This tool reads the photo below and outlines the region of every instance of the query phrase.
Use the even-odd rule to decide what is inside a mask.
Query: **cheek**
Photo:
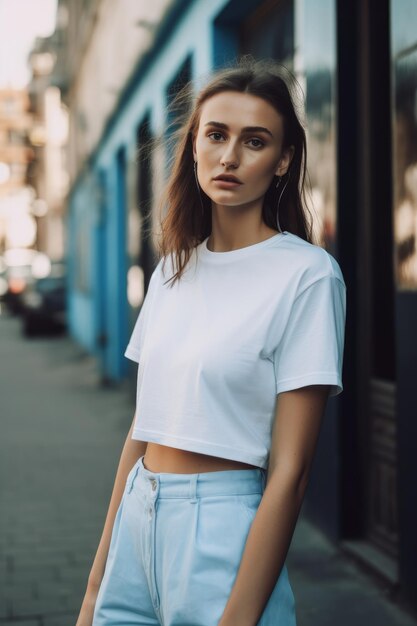
[[[197,148],[199,157],[199,161],[200,160],[206,163],[211,163],[213,160],[218,159],[221,153],[221,146],[218,144],[209,143],[208,141],[203,138],[199,143]]]
[[[256,183],[263,184],[268,181],[272,178],[275,172],[275,162],[272,162],[270,158],[261,158],[257,159],[254,159],[250,162],[247,163],[246,171],[248,176]]]
[[[198,168],[200,179],[203,181],[207,179],[210,179],[213,174],[213,172],[217,167],[220,157],[219,147],[212,146],[202,145],[197,152],[198,156]]]

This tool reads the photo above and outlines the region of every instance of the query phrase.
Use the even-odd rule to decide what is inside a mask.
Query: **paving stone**
[[[19,620],[10,621],[4,622],[5,621],[0,621],[1,626],[43,626],[43,625],[40,618],[36,620],[25,620],[23,621],[19,619]]]
[[[11,616],[14,618],[28,617],[29,616],[37,615],[41,616],[49,614],[52,612],[61,612],[69,609],[74,611],[75,607],[69,602],[69,599],[65,596],[56,595],[52,594],[49,598],[38,598],[36,599],[11,601]]]
[[[48,617],[48,616],[44,617],[42,621],[42,626],[75,626],[76,621],[78,617],[78,612],[63,616],[59,616],[57,615]]]

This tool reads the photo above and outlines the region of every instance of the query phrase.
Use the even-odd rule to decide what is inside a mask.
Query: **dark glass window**
[[[294,47],[294,0],[284,0],[277,2],[264,2],[242,22],[240,32],[240,48],[242,53],[250,53],[259,58],[270,57],[276,59],[290,67],[293,65]]]

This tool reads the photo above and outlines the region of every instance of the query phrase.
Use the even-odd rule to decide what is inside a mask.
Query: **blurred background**
[[[417,2],[413,0],[63,0],[0,0],[0,623],[39,626],[74,624],[104,521],[118,460],[134,411],[136,366],[122,356],[157,261],[155,241],[149,232],[157,218],[158,198],[168,173],[168,125],[175,121],[166,109],[179,89],[191,79],[197,89],[200,78],[244,53],[277,59],[295,74],[304,93],[310,175],[317,241],[339,260],[346,281],[348,299],[343,394],[329,400],[309,487],[289,555],[289,573],[297,600],[299,625],[400,625],[417,624],[417,397],[417,246]]]

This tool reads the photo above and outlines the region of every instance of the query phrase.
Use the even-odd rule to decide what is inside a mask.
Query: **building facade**
[[[34,154],[27,176],[28,183],[33,187],[35,194],[32,210],[37,220],[37,249],[47,255],[51,261],[62,261],[65,253],[65,208],[64,199],[67,195],[69,182],[67,168],[68,110],[62,102],[59,86],[50,84],[50,76],[54,63],[54,57],[50,50],[49,39],[38,38],[30,54],[30,63],[32,75],[28,87],[33,123],[29,136],[29,141]]]
[[[178,88],[189,80],[196,81],[242,54],[276,58],[296,75],[302,89],[300,103],[307,126],[310,177],[317,239],[338,259],[346,280],[348,299],[343,394],[329,401],[303,512],[345,551],[373,569],[416,611],[417,566],[416,555],[417,500],[414,490],[417,400],[414,391],[417,368],[417,335],[414,331],[417,309],[416,233],[417,229],[416,152],[416,41],[417,5],[411,0],[263,0],[175,0],[155,3],[151,11],[146,3],[129,2],[124,17],[112,2],[87,2],[94,17],[86,21],[92,26],[79,47],[77,72],[69,72],[65,98],[70,110],[70,193],[68,199],[68,261],[70,265],[70,322],[72,335],[96,356],[104,377],[120,381],[132,373],[123,353],[155,263],[155,242],[147,235],[166,173],[167,150],[161,147],[147,160],[149,143],[164,136],[169,122],[167,108]],[[66,6],[73,24],[77,1]],[[122,37],[125,48],[122,53],[117,43]]]
[[[31,244],[36,236],[35,227],[32,216],[28,213],[31,200],[26,184],[27,171],[34,157],[34,153],[29,144],[28,137],[32,127],[33,119],[30,110],[30,101],[26,90],[8,89],[1,89],[0,94],[0,254],[4,253],[9,249]],[[27,233],[21,232],[26,227]],[[23,224],[22,228],[18,227]]]

